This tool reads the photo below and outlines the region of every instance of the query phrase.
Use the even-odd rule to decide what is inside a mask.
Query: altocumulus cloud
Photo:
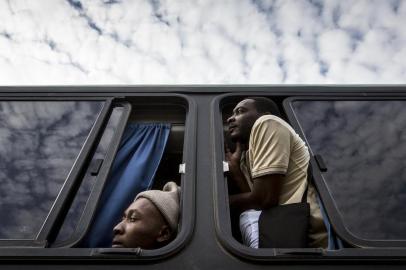
[[[340,1],[294,0],[197,1],[181,0],[177,1],[155,0],[133,1],[72,0],[62,1],[0,1],[0,84],[127,84],[252,83],[406,83],[406,33],[401,29],[406,23],[406,2],[397,0],[376,0]]]

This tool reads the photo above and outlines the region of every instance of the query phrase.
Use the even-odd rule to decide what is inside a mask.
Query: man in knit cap
[[[168,182],[164,187],[162,191],[158,190],[150,190],[139,193],[132,204],[125,210],[123,218],[121,222],[115,226],[113,230],[114,236],[112,244],[112,248],[135,248],[139,247],[145,249],[155,249],[167,245],[176,235],[177,231],[179,214],[180,188],[173,182]]]

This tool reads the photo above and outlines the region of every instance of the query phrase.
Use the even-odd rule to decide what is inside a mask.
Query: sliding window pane
[[[406,240],[406,234],[406,118],[406,101],[307,101],[301,100],[292,103],[295,114],[313,153],[321,155],[328,169],[322,175],[345,226],[350,233],[360,239],[371,240]]]
[[[91,165],[82,181],[66,217],[57,237],[56,242],[62,242],[68,240],[76,230],[79,220],[83,214],[83,212],[87,203],[91,192],[97,180],[97,175],[91,175],[92,166]],[[116,132],[124,111],[125,111],[123,107],[115,107],[113,110],[99,143],[92,160],[93,162],[97,160],[104,161],[106,157],[108,149],[115,136],[117,136]]]
[[[55,200],[70,172],[95,122],[103,107],[104,102],[99,101],[0,101],[0,217],[0,239],[35,239]]]

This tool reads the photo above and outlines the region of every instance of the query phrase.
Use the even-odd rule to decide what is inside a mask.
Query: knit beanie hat
[[[178,225],[180,198],[180,189],[175,182],[169,182],[164,186],[162,191],[158,190],[150,190],[139,193],[136,197],[134,201],[140,198],[145,198],[151,201],[158,209],[164,217],[168,223],[172,231],[176,231]]]

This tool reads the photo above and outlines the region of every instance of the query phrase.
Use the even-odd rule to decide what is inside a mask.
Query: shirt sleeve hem
[[[286,174],[287,170],[287,168],[285,167],[273,167],[271,168],[261,169],[254,172],[254,171],[251,172],[252,176],[252,178],[260,177],[261,176],[271,174]]]

